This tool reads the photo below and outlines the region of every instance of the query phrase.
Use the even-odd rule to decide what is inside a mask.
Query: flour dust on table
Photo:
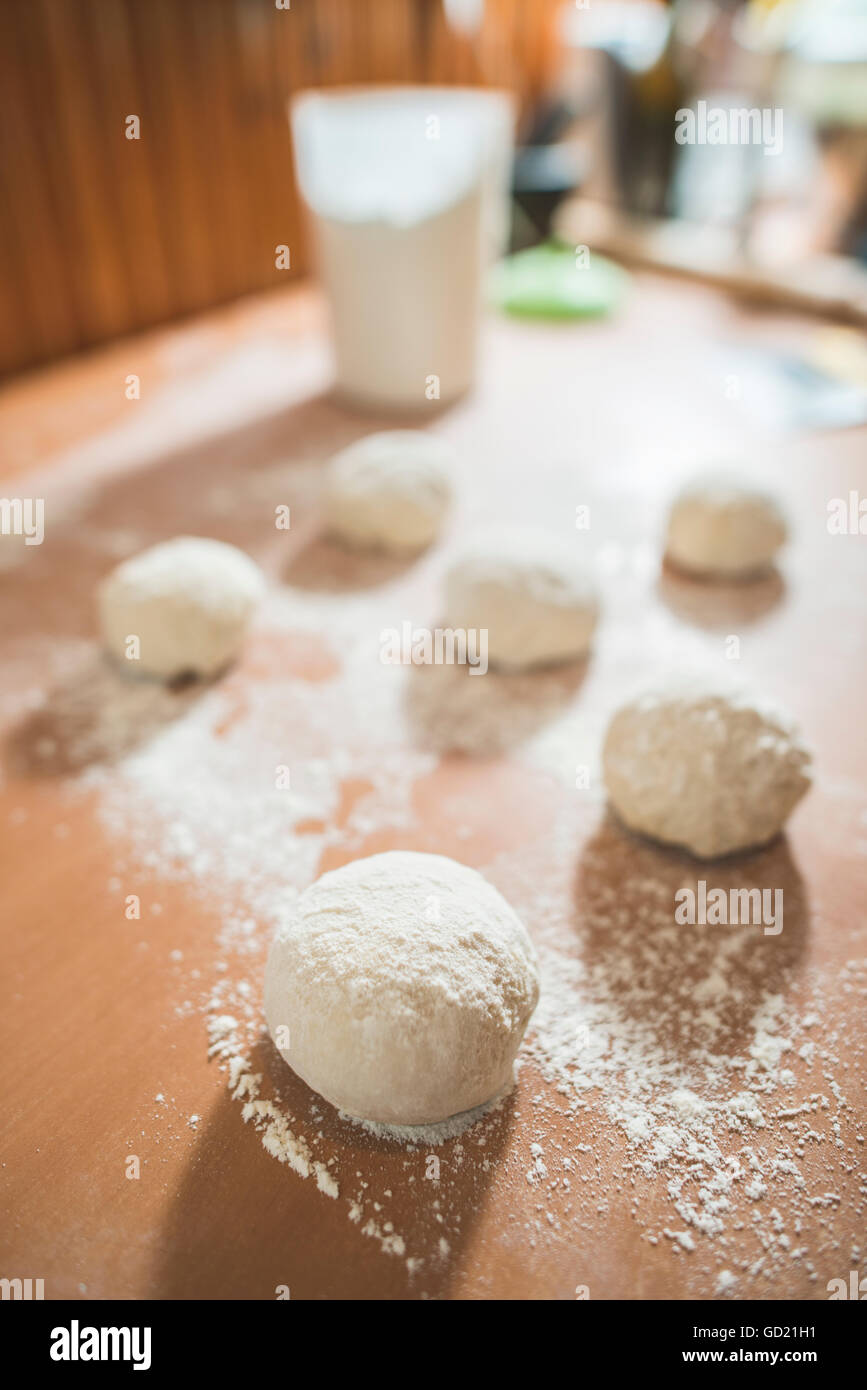
[[[358,861],[379,836],[417,843],[425,832],[418,796],[438,775],[440,756],[406,744],[401,684],[384,682],[350,614],[342,670],[312,694],[304,683],[276,674],[246,690],[242,709],[230,681],[212,689],[146,747],[83,780],[99,792],[105,826],[159,879],[178,879],[209,903],[223,901],[223,924],[210,977],[182,985],[181,1010],[200,1002],[208,1018],[211,1056],[224,1070],[241,1119],[259,1132],[265,1151],[341,1207],[351,1225],[389,1257],[402,1259],[416,1291],[453,1257],[467,1213],[453,1182],[416,1187],[420,1167],[435,1153],[445,1173],[472,1172],[516,1216],[500,1238],[531,1252],[574,1249],[574,1232],[627,1212],[649,1245],[669,1245],[685,1291],[741,1296],[755,1292],[785,1297],[792,1276],[820,1281],[830,1259],[850,1258],[839,1242],[864,1219],[867,1201],[846,1187],[864,1152],[852,1101],[864,1082],[864,1062],[839,1011],[865,998],[867,971],[855,960],[821,972],[800,969],[807,916],[800,879],[784,841],[713,865],[713,883],[728,891],[783,885],[787,928],[777,938],[748,923],[719,928],[678,926],[673,913],[677,893],[711,875],[705,866],[632,837],[604,812],[604,798],[579,799],[551,775],[582,745],[601,739],[608,711],[604,692],[588,692],[575,714],[525,740],[512,758],[524,800],[540,778],[557,812],[497,855],[478,853],[471,803],[452,817],[465,854],[530,929],[538,960],[540,1000],[517,1058],[517,1086],[487,1109],[415,1131],[393,1125],[362,1124],[338,1113],[294,1078],[270,1043],[261,1008],[261,982],[271,938],[328,856]],[[303,727],[309,753],[303,774],[283,793],[257,771],[281,762],[286,730]],[[383,1182],[377,1152],[396,1153],[403,1178]],[[826,1022],[830,997],[837,1000],[834,1025]],[[333,728],[342,734],[340,757],[333,753]],[[154,1123],[168,1123],[167,1106],[159,1106]],[[347,810],[345,788],[361,790]]]

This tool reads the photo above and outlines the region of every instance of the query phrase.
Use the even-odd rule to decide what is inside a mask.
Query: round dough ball
[[[724,578],[735,578],[753,575],[769,568],[787,537],[786,521],[778,505],[772,497],[735,478],[720,476],[699,480],[680,493],[671,507],[665,553],[676,566],[695,574]]]
[[[496,667],[519,669],[576,659],[587,653],[598,618],[598,600],[588,571],[573,549],[549,533],[506,527],[493,527],[478,533],[454,560],[446,576],[446,620],[449,627],[488,630],[488,661]]]
[[[810,785],[810,757],[790,716],[767,700],[701,686],[693,681],[681,688],[655,688],[638,696],[618,709],[608,726],[603,753],[604,776],[610,800],[627,827],[666,843],[681,846],[702,858],[712,858],[765,844],[780,831],[790,813]]]
[[[324,875],[300,896],[272,944],[265,975],[265,1012],[270,1032],[285,1061],[312,1087],[339,1109],[361,1118],[400,1125],[433,1124],[499,1096],[510,1081],[514,1059],[539,995],[534,949],[520,920],[496,889],[473,870],[442,856],[408,852],[389,852],[353,862]]]
[[[228,664],[239,651],[250,615],[265,591],[265,580],[257,565],[244,553],[230,545],[211,539],[182,537],[155,545],[119,565],[100,583],[98,599],[103,639],[108,650],[132,672],[168,679],[185,674],[212,675]],[[137,635],[141,651],[138,659],[127,657],[127,638]]]
[[[399,555],[416,552],[432,542],[448,509],[451,493],[449,478],[452,452],[440,439],[420,431],[404,430],[380,432],[360,439],[337,454],[330,462],[324,494],[324,516],[326,528],[350,546],[380,549]]]

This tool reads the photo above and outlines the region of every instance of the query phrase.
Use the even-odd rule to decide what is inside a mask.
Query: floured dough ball
[[[756,699],[738,691],[721,691],[691,683],[682,687],[660,687],[643,693],[619,709],[610,722],[603,750],[604,777],[611,803],[628,827],[666,843],[684,847],[699,857],[710,858],[765,844],[781,830],[788,816],[809,787],[811,759],[790,716],[765,699]]]
[[[509,527],[489,527],[476,534],[453,562],[446,577],[446,620],[449,627],[488,630],[488,662],[497,667],[519,669],[576,659],[588,651],[598,616],[598,600],[588,570],[572,548],[548,533]]]
[[[436,1123],[497,1097],[510,1083],[513,1062],[539,994],[534,950],[524,927],[502,896],[475,871],[439,855],[392,851],[354,862],[324,875],[300,896],[273,941],[265,973],[265,1012],[270,1032],[282,1056],[297,1074],[335,1106],[355,1116],[398,1126]]]
[[[381,549],[398,555],[416,552],[431,543],[438,531],[449,506],[451,492],[449,478],[452,452],[441,440],[424,432],[407,430],[379,432],[361,439],[339,452],[330,462],[324,493],[324,520],[327,529],[352,547]]]
[[[184,674],[212,675],[222,669],[238,654],[250,616],[265,590],[265,580],[257,565],[244,553],[230,545],[211,539],[182,537],[155,545],[122,563],[101,582],[98,598],[103,638],[107,649],[133,673],[168,679]]]
[[[665,554],[677,566],[692,573],[721,578],[738,578],[760,573],[771,566],[787,535],[786,521],[778,505],[772,497],[735,478],[720,475],[696,481],[679,494],[671,507]]]

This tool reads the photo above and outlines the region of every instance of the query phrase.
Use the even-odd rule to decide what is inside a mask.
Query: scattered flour
[[[805,973],[798,961],[809,921],[800,881],[783,842],[734,867],[715,866],[715,882],[783,882],[787,928],[778,941],[746,927],[684,929],[673,922],[672,899],[691,871],[678,856],[629,840],[605,816],[598,794],[573,799],[536,838],[488,862],[472,859],[527,922],[539,954],[542,996],[519,1060],[518,1088],[492,1106],[423,1131],[364,1126],[323,1111],[317,1098],[284,1084],[262,1029],[261,982],[266,949],[283,908],[314,878],[332,850],[342,860],[369,852],[371,837],[412,835],[422,821],[414,798],[435,772],[454,718],[452,672],[432,671],[420,701],[414,670],[384,681],[367,622],[357,621],[365,600],[354,594],[328,617],[329,639],[341,623],[339,671],[315,689],[278,671],[241,691],[230,678],[165,713],[161,691],[147,743],[129,749],[129,729],[115,730],[117,751],[79,776],[78,787],[97,794],[105,828],[125,844],[129,863],[118,867],[117,891],[132,865],[224,904],[211,984],[190,977],[180,1016],[202,1002],[208,1014],[210,1055],[223,1069],[241,1118],[257,1130],[268,1153],[344,1208],[350,1222],[417,1280],[446,1260],[459,1243],[464,1209],[443,1187],[422,1225],[389,1220],[390,1198],[358,1166],[353,1130],[404,1154],[407,1191],[433,1154],[482,1180],[519,1181],[537,1206],[514,1227],[529,1248],[564,1240],[625,1208],[650,1246],[671,1246],[685,1279],[726,1297],[786,1286],[787,1272],[798,1267],[813,1281],[825,1268],[819,1257],[863,1221],[867,1205],[863,1137],[852,1138],[851,1088],[863,1086],[863,1063],[846,1036],[826,1023],[826,995],[865,999],[867,966],[858,959],[844,963],[838,981]],[[495,735],[473,751],[498,751],[517,728],[520,751],[509,754],[530,780],[591,759],[605,717],[590,699],[556,723],[572,692],[561,672],[542,690],[539,726],[522,709],[520,676],[498,696],[496,683],[464,681],[456,707],[469,715],[456,742],[473,742],[473,719]],[[316,630],[327,599],[317,595],[300,614],[266,604],[271,631]],[[841,1179],[860,1175],[860,1197],[836,1227]],[[473,836],[468,802],[451,812],[471,856]],[[303,730],[304,761],[294,766],[285,730]],[[87,728],[87,752],[104,747],[106,730]],[[504,1149],[499,1143],[513,1111],[521,1116]],[[333,728],[340,723],[341,752],[333,752]],[[288,785],[278,785],[279,769],[289,767]],[[494,702],[476,711],[463,700]],[[130,722],[143,716],[133,700]]]

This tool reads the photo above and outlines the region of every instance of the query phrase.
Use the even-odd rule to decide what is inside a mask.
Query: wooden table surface
[[[0,574],[0,629],[3,633],[2,942],[3,1165],[0,1276],[44,1278],[46,1298],[272,1298],[282,1285],[295,1297],[575,1298],[714,1297],[721,1268],[738,1272],[737,1296],[827,1298],[826,1283],[865,1261],[865,893],[867,889],[867,740],[864,736],[867,537],[829,535],[826,502],[865,484],[866,430],[781,436],[751,419],[707,350],[729,339],[789,346],[817,331],[814,322],[744,313],[710,290],[639,276],[621,314],[611,322],[550,326],[491,319],[476,393],[426,421],[459,451],[458,502],[442,542],[408,567],[346,557],[316,533],[320,464],[340,444],[390,422],[366,418],[331,399],[324,308],[313,288],[274,294],[11,383],[0,398],[0,455],[7,494],[46,499],[45,543],[13,551]],[[285,761],[312,810],[285,830],[285,881],[290,889],[357,855],[403,846],[450,854],[483,870],[515,901],[532,934],[615,976],[641,960],[648,1026],[709,959],[700,928],[643,938],[648,880],[675,888],[686,873],[737,884],[740,861],[704,868],[630,837],[606,814],[597,763],[606,717],[636,676],[701,655],[721,663],[730,636],[739,637],[742,674],[789,704],[815,750],[816,782],[781,838],[748,871],[786,890],[786,930],[764,939],[737,985],[736,1047],[763,989],[804,1010],[818,997],[821,1063],[793,1055],[789,1109],[820,1092],[831,1099],[807,1118],[816,1140],[802,1140],[801,1178],[737,1209],[721,1238],[697,1233],[686,1249],[666,1172],[644,1173],[595,1089],[571,1109],[532,1041],[514,1093],[481,1132],[443,1145],[439,1182],[424,1182],[428,1155],[358,1130],[315,1101],[261,1040],[253,1042],[257,1068],[341,1188],[335,1200],[268,1153],[209,1051],[203,1010],[242,979],[257,1010],[268,931],[255,907],[279,886],[281,858],[271,819],[251,825],[249,786]],[[435,622],[442,569],[454,540],[481,519],[529,520],[574,538],[576,507],[590,507],[589,546],[604,590],[604,618],[587,666],[514,679],[382,666],[376,657],[379,629],[406,620]],[[109,670],[97,651],[93,585],[122,556],[179,533],[207,534],[239,544],[262,562],[273,588],[240,662],[211,691],[146,689]],[[659,530],[672,490],[707,460],[742,458],[784,498],[794,530],[778,576],[749,586],[707,587],[659,569]],[[238,842],[201,871],[169,862],[152,797],[155,777],[166,776],[175,817],[213,788],[237,796]],[[150,757],[186,720],[207,731],[198,772],[192,744]],[[777,1121],[749,1141],[783,1155],[799,1121]],[[767,1250],[774,1229],[787,1231],[804,1257]],[[553,1155],[573,1159],[571,1188],[555,1177]],[[274,507],[291,505],[291,530],[274,528]],[[575,765],[590,768],[590,790],[576,789]],[[141,918],[124,916],[129,894],[140,898]],[[125,398],[129,375],[140,378],[140,399]],[[548,1171],[533,1169],[537,1141]]]

